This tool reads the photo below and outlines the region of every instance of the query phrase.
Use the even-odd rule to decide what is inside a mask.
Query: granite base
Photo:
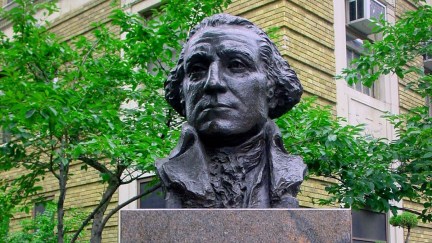
[[[343,209],[175,209],[148,209],[146,210],[121,210],[120,215],[120,242],[124,243],[135,242],[243,242],[252,242],[317,243],[351,243],[351,211]]]

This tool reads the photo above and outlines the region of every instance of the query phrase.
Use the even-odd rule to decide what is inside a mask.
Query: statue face
[[[208,27],[195,34],[188,42],[184,52],[185,64],[185,77],[183,81],[183,92],[185,103],[187,121],[195,128],[200,136],[221,141],[226,140],[239,139],[252,136],[261,130],[268,117],[267,80],[262,62],[259,55],[259,45],[260,37],[253,32],[243,27],[225,26],[218,27]]]

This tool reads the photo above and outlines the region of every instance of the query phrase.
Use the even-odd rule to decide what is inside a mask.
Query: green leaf
[[[52,107],[49,107],[50,111],[52,112],[54,116],[57,116],[58,112]]]
[[[429,152],[425,154],[421,157],[424,159],[432,158],[432,152]]]
[[[337,135],[333,134],[331,135],[329,135],[328,138],[329,141],[336,141],[337,137]]]
[[[100,175],[102,179],[103,182],[105,182],[109,181],[110,177],[111,176],[107,173],[100,173]]]
[[[84,165],[81,165],[80,169],[83,170],[87,171],[88,167],[88,165],[86,164],[82,164]]]
[[[35,109],[32,109],[28,110],[25,114],[25,118],[29,119],[30,118],[33,116],[36,110]]]

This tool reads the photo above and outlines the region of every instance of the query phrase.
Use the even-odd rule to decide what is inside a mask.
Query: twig
[[[145,192],[142,193],[124,202],[125,203],[120,204],[109,212],[104,218],[103,222],[102,223],[102,227],[104,227],[107,222],[113,214],[114,214],[122,208],[134,201],[142,197],[155,191],[161,187],[161,183],[159,183],[153,187]]]
[[[80,156],[79,155],[78,160],[80,160],[102,173],[105,173],[110,175],[110,177],[115,177],[115,175],[106,167],[102,164],[98,162],[94,159],[88,158],[84,156]]]
[[[421,216],[422,214],[423,213],[417,212],[417,211],[405,208],[392,205],[394,206],[391,206],[399,210],[405,211]]]

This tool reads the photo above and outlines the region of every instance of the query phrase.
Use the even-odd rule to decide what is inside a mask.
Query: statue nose
[[[225,82],[221,79],[220,66],[217,62],[213,62],[210,66],[207,78],[204,87],[204,91],[208,93],[219,92],[225,92],[226,90],[226,86]]]

